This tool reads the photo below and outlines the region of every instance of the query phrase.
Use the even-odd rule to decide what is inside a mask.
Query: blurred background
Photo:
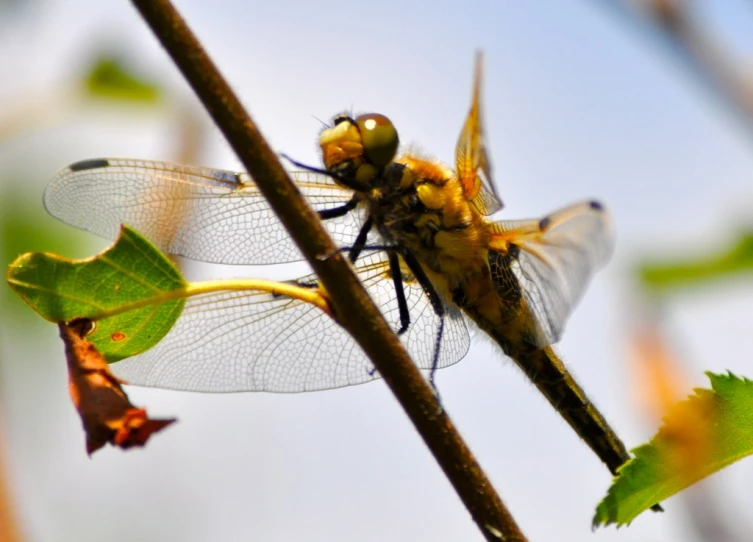
[[[753,95],[749,68],[753,44],[753,4],[744,0],[624,2],[607,0],[447,2],[251,2],[184,0],[176,3],[275,149],[316,165],[319,121],[343,110],[384,112],[396,123],[402,141],[449,163],[469,104],[474,51],[486,52],[485,117],[497,187],[505,202],[504,218],[537,217],[580,198],[599,198],[613,211],[618,242],[612,263],[600,273],[572,318],[558,349],[584,388],[630,448],[646,441],[657,431],[665,398],[654,382],[667,378],[675,401],[708,382],[702,371],[731,371],[751,378],[753,284],[749,280],[753,200]],[[64,357],[55,326],[43,322],[4,286],[0,286],[0,531],[1,541],[316,540],[475,540],[480,534],[384,383],[299,395],[252,394],[212,395],[129,388],[130,399],[157,417],[179,417],[179,423],[153,438],[145,449],[128,452],[107,448],[88,459],[78,416],[68,397]],[[56,222],[45,214],[40,198],[46,182],[57,170],[78,159],[103,156],[159,159],[237,169],[239,163],[129,2],[0,0],[0,244],[3,268],[22,252],[44,250],[85,257],[109,243]],[[590,530],[591,516],[611,481],[605,468],[510,362],[480,335],[466,360],[437,374],[444,404],[525,533],[533,540],[674,541],[749,540],[751,529],[740,517],[751,506],[752,466],[744,460],[665,503],[665,514],[643,514],[629,528]],[[190,276],[266,276],[271,270],[195,266]],[[284,271],[294,278],[303,270],[295,264]]]

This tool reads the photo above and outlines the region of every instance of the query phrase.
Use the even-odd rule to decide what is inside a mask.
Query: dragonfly
[[[421,369],[433,371],[461,361],[471,346],[466,318],[491,337],[517,365],[612,472],[630,458],[626,448],[552,349],[594,273],[608,261],[614,245],[609,212],[597,201],[578,202],[540,218],[525,220],[493,220],[486,218],[503,208],[493,182],[481,114],[481,63],[478,59],[474,78],[472,104],[456,147],[455,168],[411,154],[397,155],[399,140],[395,126],[382,114],[338,115],[320,137],[324,168],[299,166],[290,176],[322,219],[333,240],[347,251],[358,276]],[[166,338],[147,352],[112,364],[115,374],[134,385],[207,392],[303,392],[360,384],[380,377],[358,346],[336,322],[316,308],[301,301],[259,292],[212,293],[188,299],[182,314]],[[201,261],[234,265],[280,264],[303,259],[248,173],[135,159],[88,159],[69,165],[52,178],[44,194],[47,212],[69,224],[114,239],[123,222],[139,230],[165,252]],[[315,275],[295,279],[301,285],[317,285]]]

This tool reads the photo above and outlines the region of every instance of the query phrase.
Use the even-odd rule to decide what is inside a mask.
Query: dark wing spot
[[[85,160],[82,160],[74,163],[69,166],[69,169],[74,172],[87,170],[89,169],[104,168],[109,166],[109,161],[106,159],[89,159]]]
[[[508,254],[512,259],[516,259],[519,257],[520,251],[519,247],[515,244],[511,243],[508,243]]]
[[[250,176],[244,172],[235,172],[220,170],[215,170],[211,172],[211,178],[220,182],[235,185],[240,185],[242,186],[253,183]],[[243,181],[248,181],[247,183]]]
[[[547,216],[547,217],[542,218],[539,223],[539,228],[541,231],[545,231],[549,226],[551,222],[551,218]]]
[[[602,211],[604,210],[604,206],[599,202],[595,200],[591,200],[589,203],[590,208],[597,211]]]
[[[249,174],[245,172],[239,172],[234,175],[236,183],[244,186],[253,184],[253,180]]]
[[[521,298],[521,292],[519,283],[511,269],[511,266],[518,255],[519,251],[518,247],[514,245],[508,245],[508,251],[504,254],[491,249],[488,254],[489,271],[491,279],[498,294],[506,304],[514,304]]]

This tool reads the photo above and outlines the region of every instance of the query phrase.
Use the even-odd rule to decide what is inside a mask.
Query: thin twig
[[[712,91],[712,95],[753,135],[753,79],[745,77],[728,52],[706,31],[691,11],[692,3],[686,0],[649,0],[645,9],[641,10],[635,3],[624,0],[598,0],[604,5],[610,8],[623,20],[648,37],[657,39],[663,42],[667,49],[699,82]]]
[[[358,280],[354,272],[341,255],[319,260],[318,255],[335,253],[336,247],[322,226],[316,214],[306,203],[236,97],[177,12],[168,0],[132,0],[192,87],[268,201],[319,277],[327,291],[338,319],[359,344],[392,390],[453,485],[487,540],[524,541],[524,537],[471,453],[440,406],[434,394]]]

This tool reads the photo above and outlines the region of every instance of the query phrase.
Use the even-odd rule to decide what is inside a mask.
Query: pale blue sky
[[[403,141],[448,162],[469,104],[473,55],[479,47],[486,53],[485,112],[496,183],[505,203],[504,218],[536,217],[577,199],[599,197],[613,213],[619,242],[613,263],[599,275],[571,320],[558,351],[629,446],[636,446],[656,430],[637,412],[625,351],[632,296],[628,275],[630,263],[645,253],[665,255],[708,250],[733,235],[736,222],[751,223],[753,136],[649,38],[644,40],[597,1],[471,2],[203,2],[185,0],[177,4],[246,104],[272,145],[304,162],[317,163],[318,120],[345,109],[384,112],[395,122]],[[242,394],[221,397],[131,388],[131,398],[157,415],[179,417],[180,423],[154,439],[146,450],[124,453],[108,449],[87,460],[77,417],[66,396],[63,361],[53,325],[26,347],[3,336],[3,356],[30,358],[28,363],[3,366],[2,380],[11,476],[30,541],[146,540],[473,540],[479,537],[471,520],[383,383],[302,395]],[[629,529],[590,531],[592,510],[609,485],[608,472],[510,363],[480,335],[466,361],[437,375],[445,405],[530,540],[611,541],[688,540],[685,513],[677,499],[666,502],[666,514],[640,516]],[[127,2],[36,1],[34,16],[0,26],[0,64],[2,101],[56,88],[99,46],[124,47],[141,68],[192,99],[174,67]],[[83,108],[57,127],[19,138],[0,147],[0,187],[21,166],[34,172],[38,201],[45,183],[58,168],[85,157],[112,156],[171,159],[171,128],[147,112],[127,115]],[[681,297],[668,308],[668,327],[683,344],[695,385],[704,385],[703,369],[731,369],[751,377],[750,363],[736,354],[753,350],[748,320],[753,293],[750,281]],[[711,481],[714,489],[728,495],[730,515],[750,506],[751,469],[744,462]],[[712,14],[743,54],[753,49],[743,30],[753,24],[753,9],[739,0]],[[238,163],[214,129],[204,165],[235,168]],[[206,271],[232,276],[238,269],[210,269]]]

